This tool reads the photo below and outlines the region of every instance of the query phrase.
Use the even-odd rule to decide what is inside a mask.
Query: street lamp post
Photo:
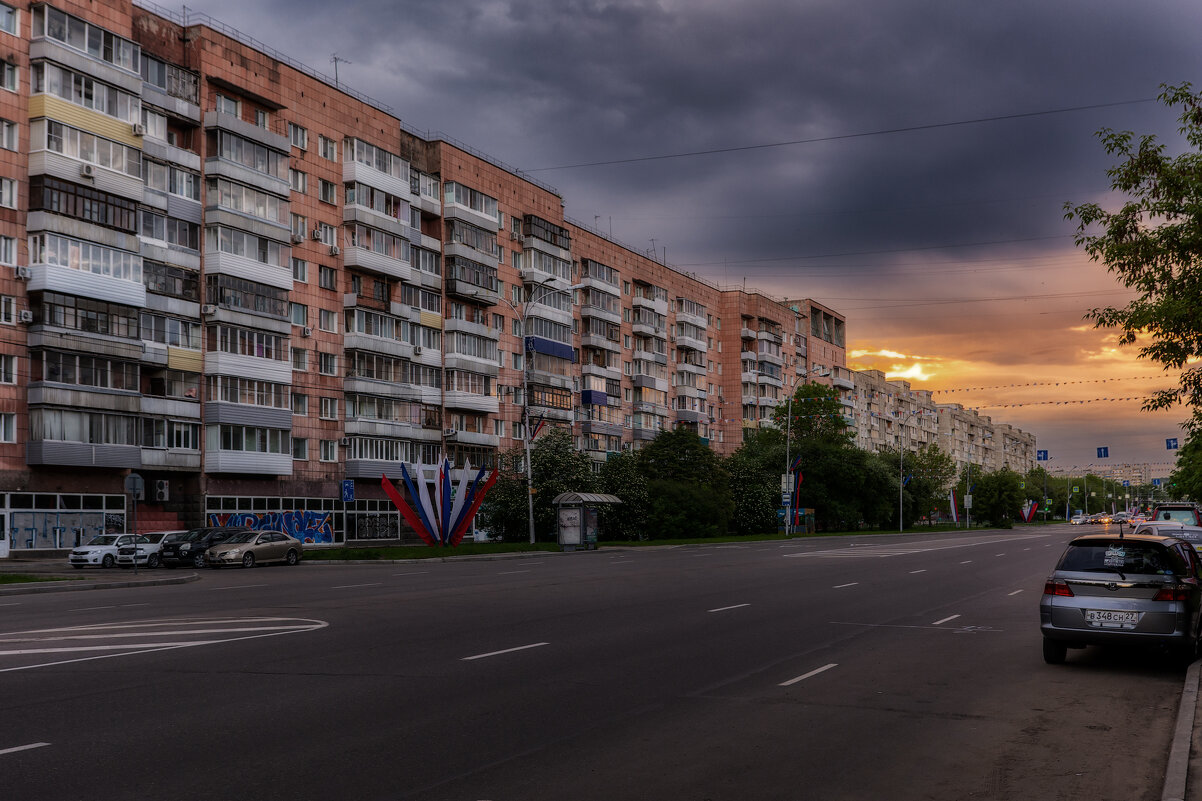
[[[785,474],[791,482],[792,473],[791,466],[791,411],[792,401],[797,390],[796,386],[789,395],[787,405],[786,442],[786,451]],[[790,505],[786,511],[785,528],[785,536],[790,537],[792,530],[792,516],[796,506]],[[827,376],[830,372],[823,372],[826,368],[817,366],[803,373],[804,383],[808,383],[809,376],[817,374],[821,377]],[[794,505],[797,499],[791,498]],[[792,494],[792,483],[789,490]]]

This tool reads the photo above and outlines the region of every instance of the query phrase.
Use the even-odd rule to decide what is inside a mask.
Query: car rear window
[[[1188,574],[1188,567],[1179,554],[1156,543],[1117,539],[1106,541],[1092,541],[1071,544],[1063,556],[1058,566],[1058,570],[1080,572],[1116,572],[1140,574]]]
[[[1194,511],[1189,509],[1169,509],[1169,510],[1160,510],[1156,516],[1156,520],[1164,520],[1192,524],[1197,523],[1197,518]]]

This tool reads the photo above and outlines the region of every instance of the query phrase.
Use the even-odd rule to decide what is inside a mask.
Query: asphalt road
[[[0,791],[6,799],[66,799],[442,799],[503,801],[649,799],[895,799],[1066,799],[1132,801],[1159,799],[1185,669],[1153,655],[1072,650],[1064,667],[1041,662],[1037,604],[1048,570],[1075,529],[1064,528],[826,539],[653,549],[617,549],[506,560],[205,571],[198,582],[170,586],[0,598]]]

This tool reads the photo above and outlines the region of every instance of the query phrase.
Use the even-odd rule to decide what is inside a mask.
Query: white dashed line
[[[735,605],[712,609],[706,611],[712,613],[715,612],[720,612],[750,606],[749,602]]]
[[[411,572],[392,574],[394,577],[399,576],[421,575],[426,574],[430,571],[414,571],[416,572]]]
[[[910,574],[915,574],[922,573],[926,572],[926,569],[920,569],[916,570],[910,571]]]
[[[832,588],[836,589],[845,588],[855,586],[859,583],[857,582],[846,583],[846,584],[836,585]]]
[[[824,672],[837,666],[837,663],[831,663],[802,675],[781,683],[779,686],[786,687],[794,684]]]
[[[356,588],[374,586],[378,586],[382,585],[382,582],[375,583],[371,583],[348,585],[340,585],[331,587],[331,589]]]
[[[40,742],[4,749],[0,749],[0,755],[13,753],[49,746],[50,743]]]
[[[497,573],[496,575],[509,575],[525,573],[531,572],[528,570],[517,570],[515,571],[505,571]]]
[[[972,562],[972,560],[967,560],[960,562],[960,564],[968,564]]]
[[[956,614],[939,620],[932,623],[931,625],[940,625],[947,622],[951,621],[960,617],[962,615]]]
[[[515,652],[539,647],[549,645],[547,642],[541,642],[528,645],[491,652],[476,655],[462,658],[461,661],[471,661]]]
[[[215,591],[248,588],[256,588],[270,586],[267,584],[255,584],[253,585],[238,585],[223,587],[218,587],[208,588],[208,591]]]
[[[1012,592],[1008,594],[1010,596],[1014,596],[1024,591],[1020,589]]]

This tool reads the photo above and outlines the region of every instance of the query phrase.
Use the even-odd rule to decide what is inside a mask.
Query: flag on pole
[[[960,518],[957,503],[956,494],[953,488],[949,493],[949,503],[951,518],[954,523],[960,523]]]

